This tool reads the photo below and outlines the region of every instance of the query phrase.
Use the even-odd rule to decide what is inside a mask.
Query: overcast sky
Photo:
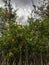
[[[27,16],[31,13],[31,10],[32,10],[32,1],[31,0],[11,0],[12,5],[14,7],[14,9],[19,8],[19,10],[17,11],[17,14],[19,16],[20,19],[18,19],[23,21],[24,20],[25,21],[27,19]],[[42,0],[40,1],[40,0],[33,0],[35,5],[41,5],[37,3],[42,1]],[[0,6],[4,6],[4,4],[2,0],[0,0]],[[29,13],[28,13],[29,12]],[[24,19],[25,19],[25,20]]]
[[[11,0],[11,1],[15,6],[20,7],[31,6],[31,0]],[[4,3],[2,1],[2,0],[0,0],[0,4]]]
[[[22,23],[24,24],[27,18],[27,15],[28,17],[31,12],[32,7],[32,3],[31,0],[11,0],[12,6],[15,8],[13,9],[17,9],[18,7],[17,15],[19,16],[19,20],[25,21]],[[4,2],[1,0],[0,1],[0,6],[4,6]],[[28,12],[29,12],[29,13],[28,14]]]

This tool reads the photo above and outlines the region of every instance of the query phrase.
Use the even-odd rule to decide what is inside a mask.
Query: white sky
[[[32,8],[32,1],[30,0],[11,0],[11,3],[14,9],[17,9],[18,7],[17,15],[19,16],[19,20],[23,21],[23,24],[26,23],[27,17],[28,16],[30,15]],[[40,2],[44,0],[42,0],[33,0],[35,5],[38,6],[42,4],[39,4],[42,3]],[[0,8],[2,6],[3,8],[4,4],[2,0],[0,0]],[[39,2],[39,3],[38,3],[38,2]]]
[[[29,16],[31,12],[31,9],[32,5],[30,0],[12,0],[14,1],[11,0],[12,7],[15,9],[18,9],[17,14],[19,17],[18,21],[19,20],[20,22],[20,19],[22,24],[26,24],[27,16]],[[0,7],[4,7],[4,4],[2,0],[0,0]]]

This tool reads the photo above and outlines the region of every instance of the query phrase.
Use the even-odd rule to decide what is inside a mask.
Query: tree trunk
[[[3,63],[4,59],[4,53],[2,49],[2,65],[5,63]]]
[[[22,65],[22,47],[20,45],[20,56],[19,65]]]
[[[43,61],[42,54],[40,54],[41,58],[41,65],[43,65]]]
[[[28,65],[28,49],[26,45],[26,65]]]
[[[34,60],[34,65],[35,65],[35,58]]]
[[[47,58],[46,61],[45,65],[47,65]]]

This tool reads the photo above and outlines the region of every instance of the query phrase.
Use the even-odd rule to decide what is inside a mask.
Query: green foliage
[[[11,61],[11,57],[13,59],[14,57],[14,61],[16,64],[16,60],[18,62],[20,60],[22,60],[22,62],[27,61],[28,58],[28,61],[33,61],[33,63],[35,58],[36,62],[39,58],[41,61],[41,56],[45,62],[45,59],[48,59],[49,57],[49,18],[47,17],[43,17],[43,19],[41,20],[37,20],[39,19],[34,20],[31,16],[31,18],[28,18],[28,21],[29,25],[24,25],[26,26],[20,25],[18,25],[16,21],[17,16],[15,15],[15,16],[13,19],[7,19],[5,16],[5,11],[3,12],[2,10],[4,9],[0,8],[0,13],[3,15],[0,15],[2,20],[2,18],[4,19],[1,21],[5,22],[4,21],[9,21],[7,22],[4,23],[3,25],[6,25],[4,24],[7,23],[8,23],[9,27],[8,25],[7,27],[5,26],[6,29],[5,33],[4,31],[3,33],[4,33],[0,38],[0,52],[2,53],[3,51],[3,54],[6,59],[10,59]],[[14,41],[11,40],[14,39]],[[15,13],[14,11],[14,15]],[[2,30],[4,30],[3,28]]]

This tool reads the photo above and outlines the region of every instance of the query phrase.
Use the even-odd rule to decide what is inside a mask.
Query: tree
[[[18,64],[23,65],[40,65],[38,64],[42,65],[46,64],[45,65],[49,62],[49,20],[47,16],[43,16],[42,19],[42,20],[32,18],[32,15],[29,19],[29,16],[27,22],[30,24],[26,25],[22,25],[18,24],[17,23],[16,21],[17,17],[15,13],[17,12],[13,11],[15,12],[11,11],[13,12],[9,11],[9,12],[6,10],[4,10],[3,14],[2,12],[3,8],[1,8],[0,12],[2,13],[1,18],[2,19],[3,17],[3,23],[5,21],[6,26],[4,27],[6,27],[6,31],[2,33],[5,33],[3,35],[5,36],[1,36],[0,39],[0,58],[1,56],[0,60],[0,64],[2,65],[6,64],[4,65],[20,65]],[[15,15],[14,16],[13,18],[13,15],[11,19],[11,14]],[[5,30],[1,28],[0,29],[2,29],[2,31]]]

